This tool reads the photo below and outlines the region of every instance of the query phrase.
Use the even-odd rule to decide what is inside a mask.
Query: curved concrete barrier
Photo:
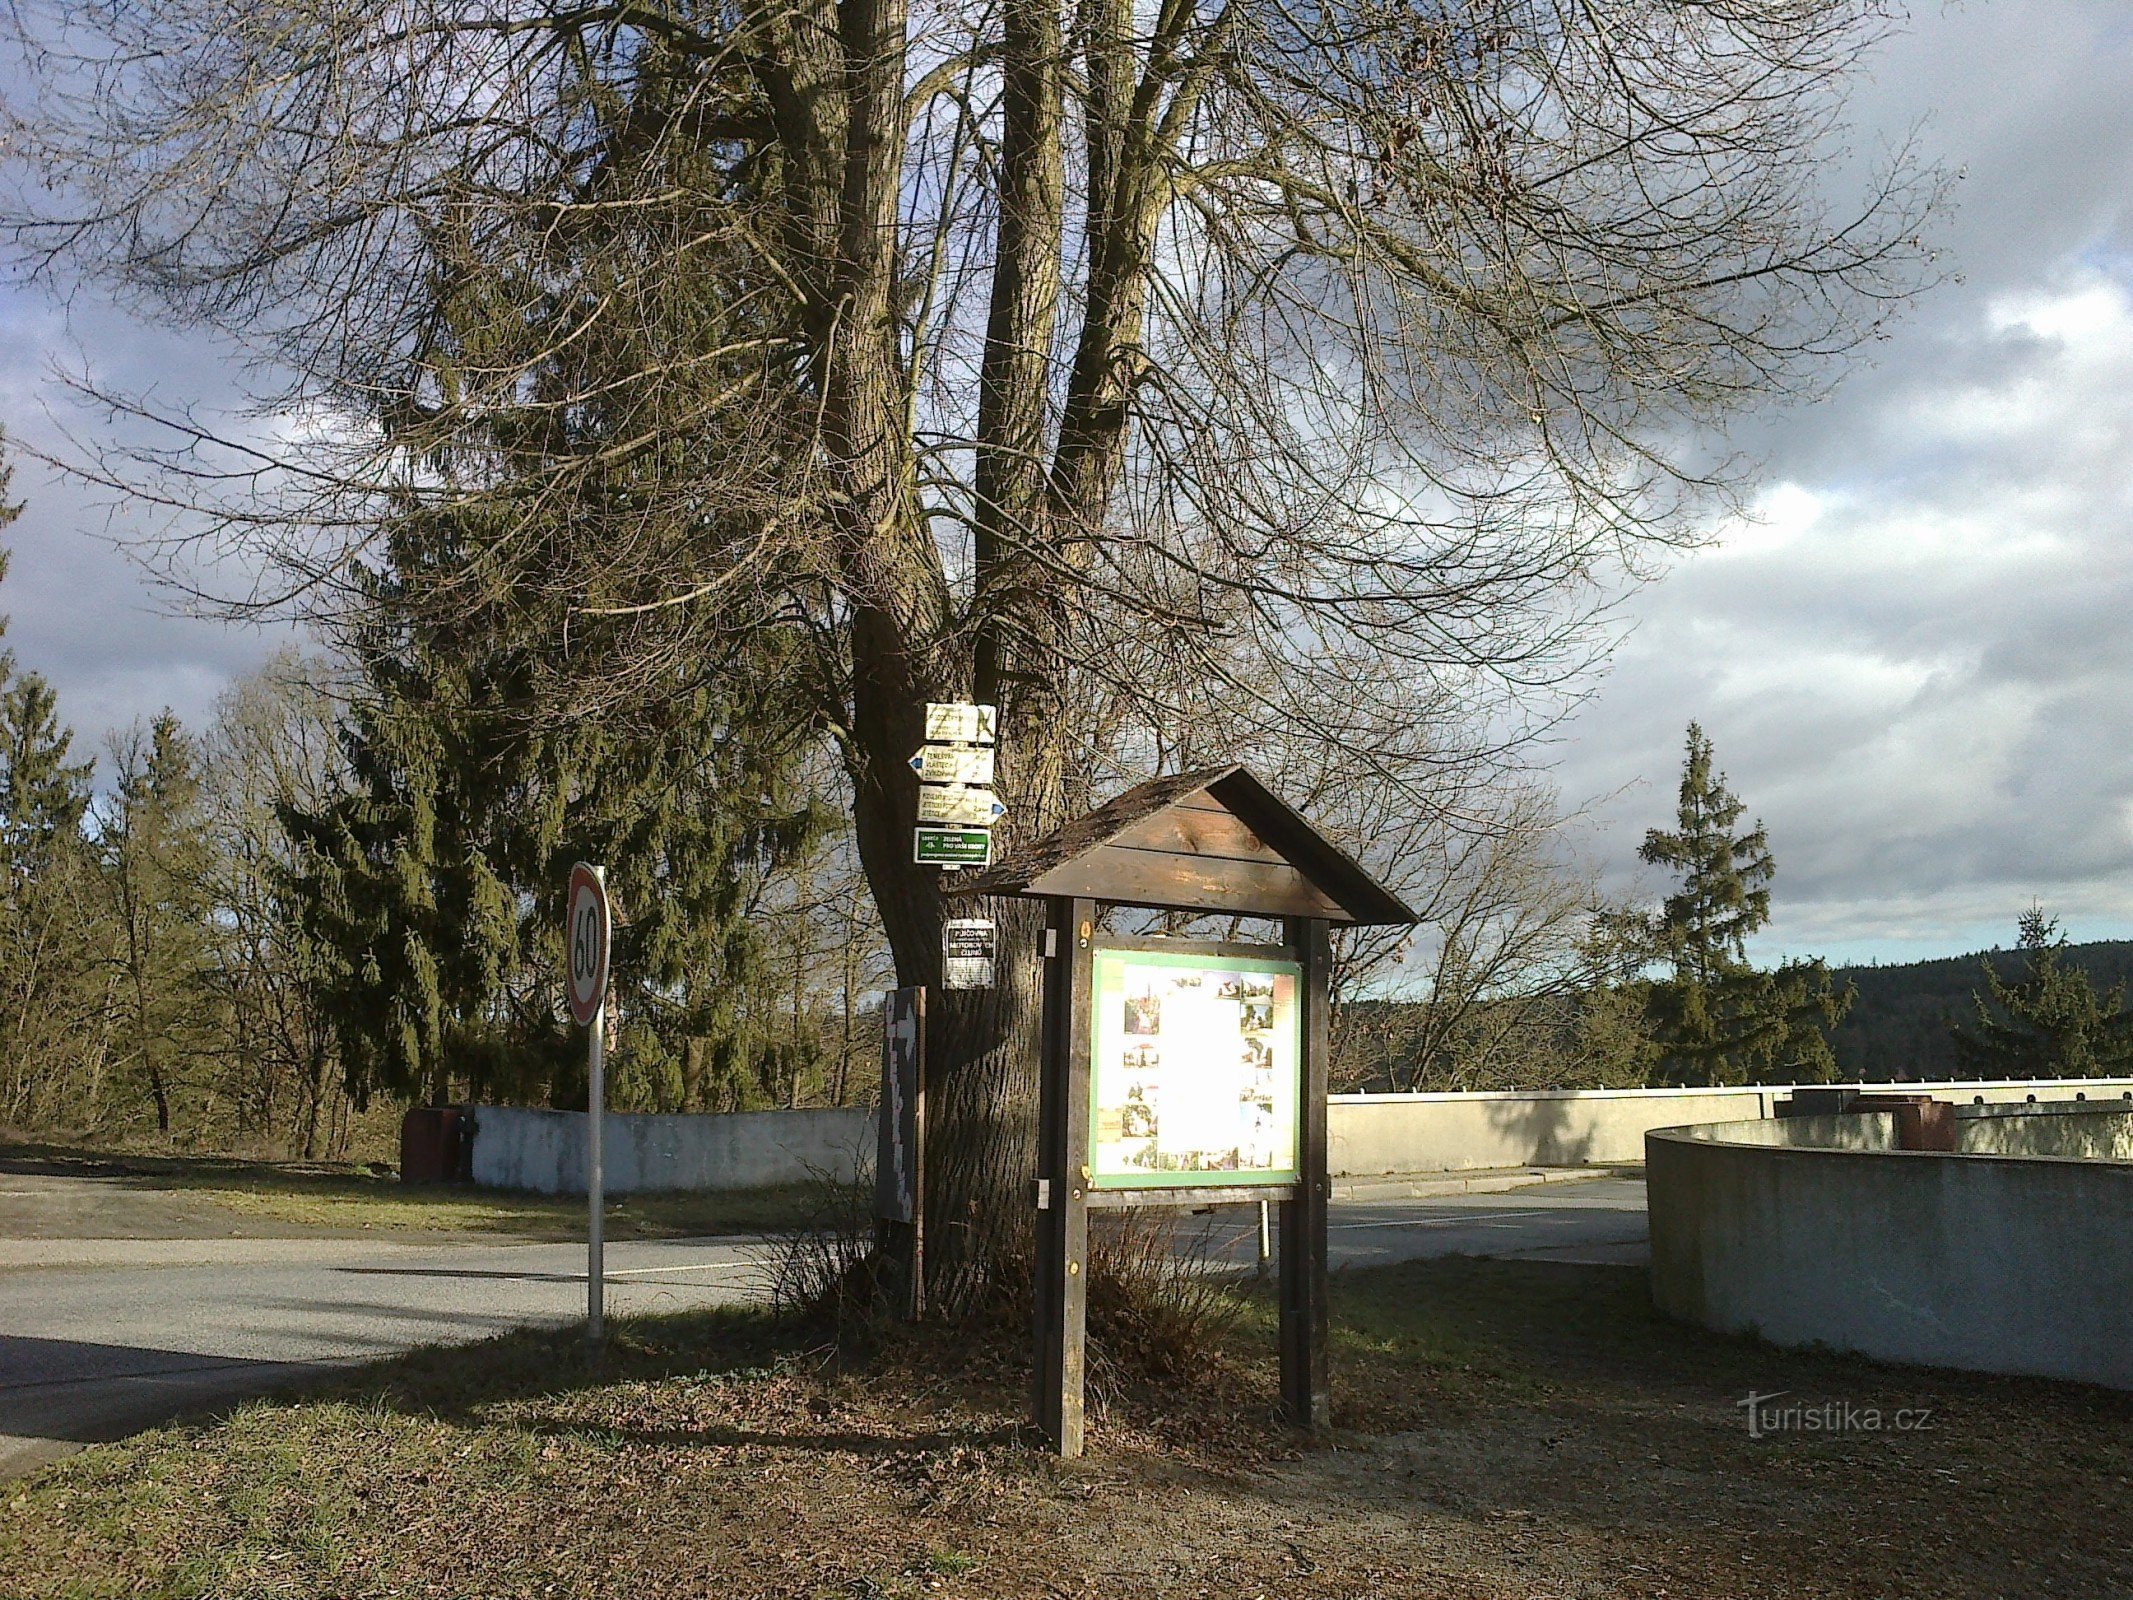
[[[2133,1161],[2133,1112],[1964,1107],[1956,1154],[1897,1150],[1892,1114],[1878,1113],[1657,1129],[1645,1136],[1654,1300],[1662,1312],[1720,1330],[1752,1333],[1784,1346],[1819,1343],[1892,1361],[2068,1379],[2133,1389]]]

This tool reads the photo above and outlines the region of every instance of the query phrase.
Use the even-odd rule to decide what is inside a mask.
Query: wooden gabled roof
[[[1408,924],[1418,919],[1403,902],[1239,765],[1231,764],[1148,780],[981,873],[948,886],[949,896],[1078,897],[1159,909],[1271,917],[1309,916],[1350,925]]]

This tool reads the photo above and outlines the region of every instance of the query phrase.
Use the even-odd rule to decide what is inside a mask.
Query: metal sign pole
[[[606,1007],[604,997],[595,1012],[589,1035],[589,1070],[587,1148],[588,1213],[588,1344],[597,1347],[602,1343],[604,1302],[604,1244],[603,1233],[604,1183],[602,1143],[604,1096],[604,1043]]]
[[[603,1144],[605,1023],[608,1004],[611,913],[605,886],[605,869],[580,862],[572,867],[566,899],[565,944],[566,991],[572,1020],[588,1029],[588,1074],[585,1167],[588,1210],[587,1343],[597,1349],[604,1331],[604,1195]]]

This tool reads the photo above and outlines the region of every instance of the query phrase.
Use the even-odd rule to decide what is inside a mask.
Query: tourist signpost
[[[913,863],[936,866],[951,872],[966,867],[984,867],[991,862],[991,827],[1007,812],[993,791],[997,737],[996,709],[989,705],[958,702],[931,702],[925,706],[925,743],[909,762],[919,777]]]
[[[877,1239],[901,1314],[914,1320],[923,1310],[925,988],[891,990],[886,1001],[876,1197]],[[931,701],[924,706],[923,743],[908,763],[917,776],[912,861],[951,876],[967,868],[984,868],[992,862],[993,826],[1007,812],[994,793],[998,716],[993,705]],[[941,990],[988,989],[995,981],[996,928],[988,917],[947,918],[942,927]]]
[[[1039,1122],[1035,1420],[1065,1457],[1081,1454],[1089,1212],[1108,1208],[1277,1202],[1280,1207],[1280,1362],[1284,1412],[1296,1426],[1317,1430],[1328,1422],[1326,1236],[1329,925],[1402,925],[1417,920],[1407,906],[1239,766],[1229,765],[1149,781],[947,892],[952,896],[1002,895],[1043,900],[1048,910]],[[1278,921],[1284,933],[1277,944],[1129,936],[1098,931],[1105,905]]]
[[[566,899],[566,981],[568,1004],[573,1020],[588,1030],[588,1100],[586,1166],[588,1202],[588,1342],[597,1345],[602,1338],[604,1303],[602,1127],[604,1092],[604,1047],[611,927],[604,868],[578,863],[571,869]]]

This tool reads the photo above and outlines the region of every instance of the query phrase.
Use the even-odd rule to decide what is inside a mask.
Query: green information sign
[[[991,830],[979,827],[938,827],[920,826],[915,829],[914,863],[922,865],[988,866],[991,860]]]
[[[1107,1189],[1287,1184],[1296,1181],[1301,1072],[1300,965],[1296,961],[1098,949],[1093,956],[1090,1096],[1093,1187]]]

